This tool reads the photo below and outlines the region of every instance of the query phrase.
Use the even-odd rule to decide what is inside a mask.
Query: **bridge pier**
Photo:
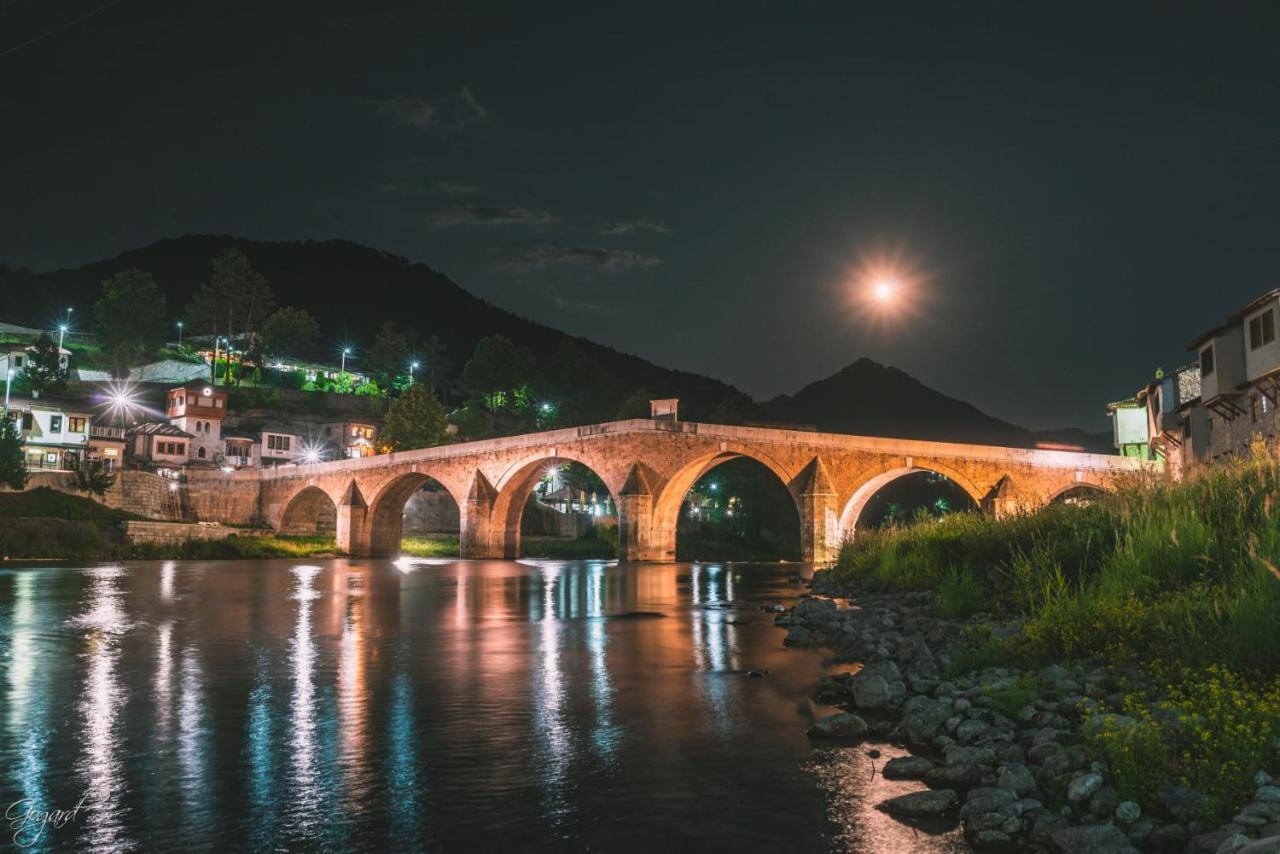
[[[502,538],[494,537],[493,510],[496,491],[483,474],[477,471],[467,495],[459,502],[459,539],[460,557],[466,559],[491,559],[504,557]]]
[[[838,496],[825,465],[820,457],[815,456],[809,464],[800,491],[799,512],[800,510],[802,560],[811,563],[830,563],[838,556],[841,541]]]
[[[337,506],[335,538],[337,552],[353,556],[370,556],[373,552],[371,540],[371,522],[368,505],[353,480],[344,493]]]

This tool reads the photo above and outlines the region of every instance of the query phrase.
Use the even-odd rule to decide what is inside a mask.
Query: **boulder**
[[[959,798],[955,791],[946,789],[915,792],[890,799],[878,805],[877,808],[891,815],[907,818],[930,818],[941,817],[949,814],[958,806]]]
[[[1070,826],[1054,831],[1050,836],[1051,842],[1061,854],[1137,854],[1137,850],[1119,828],[1110,824]]]
[[[815,720],[808,731],[809,736],[814,738],[843,739],[858,738],[864,736],[869,728],[866,721],[857,715],[849,713],[838,713]]]
[[[984,771],[979,765],[962,765],[960,766],[942,766],[933,768],[924,773],[921,779],[924,783],[932,788],[942,789],[949,788],[967,788],[979,785],[983,781]]]
[[[936,766],[929,758],[907,755],[893,758],[886,763],[881,773],[887,779],[919,779],[927,772]]]
[[[906,739],[913,743],[929,743],[939,732],[952,713],[952,701],[948,698],[932,699],[926,696],[916,695],[907,700],[903,707],[900,728]]]
[[[1184,822],[1199,818],[1207,807],[1207,799],[1205,794],[1193,788],[1181,786],[1166,785],[1159,788],[1158,795],[1161,803],[1170,815]]]
[[[994,750],[988,747],[965,746],[959,745],[950,745],[943,750],[946,765],[955,766],[994,765],[996,760]]]
[[[1133,801],[1125,801],[1118,803],[1113,814],[1117,821],[1127,824],[1137,821],[1141,817],[1142,813],[1140,805]]]
[[[1035,780],[1029,769],[1022,763],[1012,763],[1001,768],[998,778],[997,785],[1003,788],[1009,789],[1023,796],[1035,788]]]
[[[850,678],[849,685],[852,690],[855,706],[860,709],[878,709],[890,704],[892,697],[888,683],[884,678],[876,674],[866,675],[859,673]]]
[[[1067,788],[1067,797],[1070,802],[1077,803],[1084,801],[1090,798],[1101,788],[1103,781],[1101,774],[1091,772],[1074,777]]]
[[[832,599],[812,598],[802,601],[795,606],[791,613],[792,619],[798,622],[825,624],[839,618],[836,604]]]

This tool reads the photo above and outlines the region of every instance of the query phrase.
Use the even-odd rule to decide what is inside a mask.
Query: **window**
[[[1214,373],[1214,347],[1211,345],[1200,351],[1200,363],[1202,376],[1208,376]]]
[[[32,429],[33,425],[33,416],[30,411],[22,412],[21,419],[21,429],[28,431]]]
[[[206,455],[206,450],[203,446],[198,449],[197,455],[199,459],[205,459]]]
[[[20,355],[15,355],[13,358],[15,368],[22,368],[24,356]]]
[[[175,447],[176,449],[175,453],[181,455],[185,455],[185,443],[176,443]]]
[[[86,430],[86,419],[83,417],[70,416],[68,430],[74,433],[84,433]]]
[[[55,415],[50,417],[50,431],[56,433],[62,432],[62,415]]]
[[[1271,308],[1249,321],[1249,335],[1250,349],[1255,350],[1270,343],[1275,340],[1275,327],[1274,312]]]
[[[196,423],[195,421],[195,428],[197,433],[200,433],[202,430],[201,422],[197,421]]]
[[[214,401],[214,408],[222,408],[223,404],[223,400],[220,398],[216,398]]]

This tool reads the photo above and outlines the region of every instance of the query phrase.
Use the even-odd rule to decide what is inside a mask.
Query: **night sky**
[[[795,390],[865,354],[1025,427],[1106,426],[1105,402],[1130,394],[1157,368],[1190,360],[1182,345],[1280,277],[1280,6],[1222,4],[1176,7],[1061,4],[833,4],[786,11],[783,4],[500,5],[343,3],[0,0],[0,261],[42,269],[77,265],[185,232],[231,233],[259,239],[347,238],[428,263],[471,291],[515,312],[662,363],[724,378],[759,398]],[[903,284],[902,309],[887,317],[866,309],[859,272],[888,258]]]

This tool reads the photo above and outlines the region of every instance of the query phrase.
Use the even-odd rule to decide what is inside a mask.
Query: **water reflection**
[[[72,624],[84,629],[84,645],[87,667],[79,707],[82,723],[83,753],[78,765],[87,804],[91,807],[85,820],[83,842],[93,849],[119,851],[135,847],[125,828],[126,816],[122,801],[126,786],[122,758],[119,748],[119,713],[125,699],[117,673],[121,635],[129,629],[119,587],[125,572],[121,567],[98,567],[84,572],[91,579],[86,610],[72,620]]]
[[[49,845],[94,850],[519,850],[523,851],[757,849],[781,840],[794,851],[911,850],[909,832],[872,808],[886,793],[868,782],[864,755],[813,749],[806,736],[812,686],[824,668],[821,654],[783,648],[782,635],[759,606],[797,594],[785,581],[796,568],[731,564],[621,566],[597,561],[334,561],[302,567],[288,562],[162,563],[0,575],[0,700],[0,788],[66,807],[87,791],[96,807]],[[927,838],[934,848],[957,844],[953,833]]]

